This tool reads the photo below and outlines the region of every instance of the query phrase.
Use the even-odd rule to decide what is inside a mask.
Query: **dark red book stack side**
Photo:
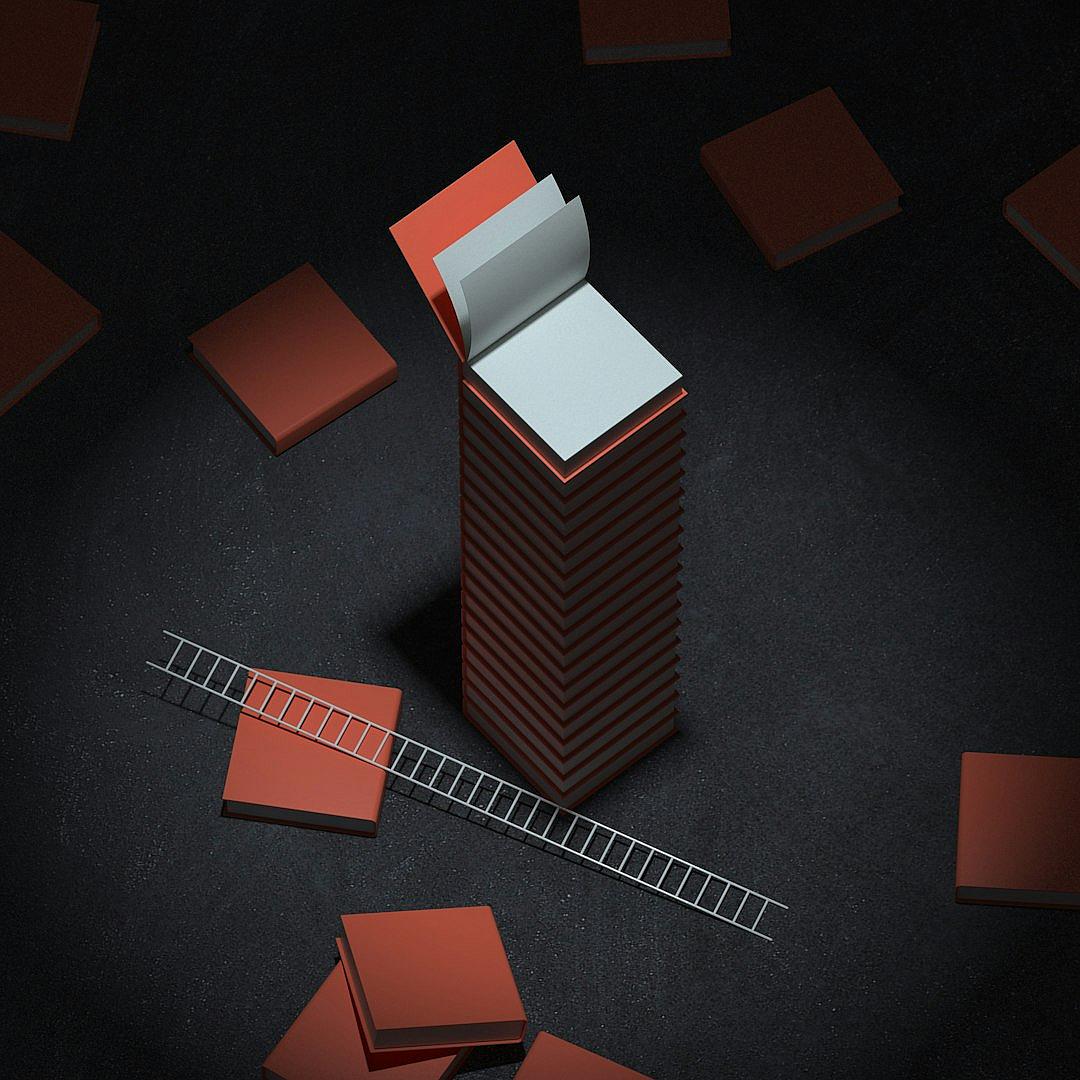
[[[0,130],[67,141],[72,138],[99,30],[98,5],[77,0],[4,0],[0,5]]]
[[[701,151],[701,163],[774,271],[898,213],[902,191],[833,90],[828,87],[706,144]]]
[[[1077,146],[1004,199],[1004,216],[1024,236],[1063,274],[1075,285],[1080,287],[1080,146]]]
[[[517,1080],[600,1080],[651,1080],[645,1075],[613,1062],[581,1047],[557,1038],[545,1032],[539,1032],[525,1060],[516,1075]]]
[[[731,27],[728,0],[613,0],[579,0],[583,57],[585,64],[616,63],[728,56],[731,52]]]

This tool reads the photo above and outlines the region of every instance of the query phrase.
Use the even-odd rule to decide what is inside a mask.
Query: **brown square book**
[[[651,1080],[645,1075],[613,1062],[581,1047],[557,1038],[545,1032],[539,1032],[516,1076],[516,1080],[599,1080]]]
[[[239,717],[222,798],[222,811],[225,816],[370,836],[376,835],[387,775],[378,765],[361,760],[262,718],[249,709],[242,709]],[[329,717],[327,708],[294,697],[282,687],[271,689],[265,675],[391,731],[396,730],[402,696],[400,689],[267,670],[247,675],[247,688],[255,706],[310,734],[323,730],[323,736],[333,742],[346,724],[346,716],[338,712]],[[340,741],[342,746],[387,765],[392,744],[385,732],[352,718]],[[263,675],[260,685],[251,686]]]
[[[1080,145],[1023,185],[1004,200],[1004,215],[1048,260],[1076,286],[1080,287]]]
[[[0,232],[0,416],[101,329],[99,312],[9,237]]]
[[[396,363],[310,264],[305,264],[190,336],[194,356],[276,454],[283,452],[396,380]]]
[[[491,908],[485,906],[342,915],[343,933],[337,944],[365,1040],[374,1052],[405,1049],[455,1050],[461,1047],[521,1042],[526,1027],[524,1011]]]
[[[773,269],[779,269],[899,212],[901,189],[831,88],[826,88],[706,144],[701,151],[701,162]]]
[[[958,902],[1005,905],[1080,909],[1080,758],[976,753],[962,754],[956,864],[955,897]]]
[[[99,29],[97,18],[98,5],[77,0],[4,0],[0,5],[0,130],[61,140],[71,140]]]
[[[363,1040],[342,966],[338,963],[262,1065],[262,1080],[363,1080],[370,1077],[380,1080],[447,1080],[455,1074],[469,1051],[465,1050],[451,1054],[411,1051],[373,1058]]]
[[[731,30],[728,0],[665,0],[661,4],[651,0],[579,0],[583,56],[585,64],[612,63],[728,56],[731,51]]]

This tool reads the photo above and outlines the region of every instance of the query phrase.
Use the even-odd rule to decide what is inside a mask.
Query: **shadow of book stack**
[[[580,198],[566,203],[552,176],[537,183],[515,144],[509,144],[393,227],[392,232],[459,354],[463,708],[466,716],[542,794],[568,807],[579,803],[675,732],[684,414],[681,375],[586,280],[590,241]]]

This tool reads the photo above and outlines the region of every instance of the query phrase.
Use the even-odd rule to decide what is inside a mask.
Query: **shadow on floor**
[[[390,628],[387,634],[388,639],[398,653],[456,709],[460,708],[462,694],[461,671],[460,587],[456,578],[414,612]]]

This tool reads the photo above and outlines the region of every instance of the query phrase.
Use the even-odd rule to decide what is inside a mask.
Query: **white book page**
[[[472,365],[467,375],[483,393],[484,387],[565,463],[574,463],[658,401],[678,391],[682,374],[589,284],[583,282],[510,333]]]
[[[565,205],[565,201],[553,176],[549,175],[437,255],[434,260],[454,308],[462,334],[464,348],[467,356],[471,353],[473,318],[462,289],[462,280],[541,223]]]

